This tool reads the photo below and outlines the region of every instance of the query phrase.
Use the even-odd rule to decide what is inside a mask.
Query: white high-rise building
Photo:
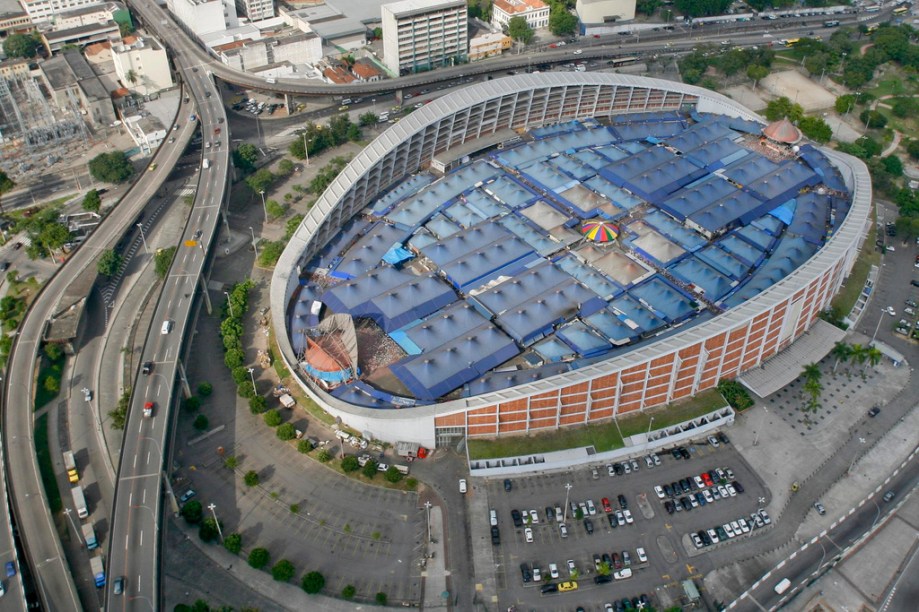
[[[451,65],[456,61],[464,61],[468,54],[468,27],[467,6],[465,0],[404,0],[381,6],[383,36],[384,62],[391,71],[397,75],[433,69],[440,66]]]
[[[273,18],[275,15],[275,9],[274,0],[236,0],[237,15],[245,15],[251,22]]]
[[[100,0],[19,0],[21,6],[28,14],[33,24],[37,25],[51,22],[56,14],[92,5],[100,4]]]
[[[159,42],[151,37],[130,36],[125,39],[123,43],[112,46],[112,57],[117,75],[124,86],[133,91],[142,95],[146,95],[170,88],[174,86],[168,58],[165,50]]]
[[[224,31],[230,28],[236,28],[239,24],[234,0],[167,0],[167,7],[189,31],[199,36],[210,33]]]

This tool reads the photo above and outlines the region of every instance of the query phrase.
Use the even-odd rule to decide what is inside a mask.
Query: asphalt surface
[[[182,69],[187,92],[198,102],[197,122],[180,113],[178,121],[188,129],[190,124],[199,125],[205,141],[222,140],[221,146],[205,150],[203,158],[210,161],[210,168],[202,167],[192,213],[162,289],[145,345],[142,361],[155,364],[150,376],[139,375],[128,412],[113,509],[106,604],[107,609],[160,609],[159,564],[160,529],[163,489],[161,485],[176,373],[183,340],[188,330],[189,317],[198,281],[206,264],[208,249],[221,219],[220,212],[226,193],[229,158],[228,134],[215,135],[215,130],[222,127],[225,117],[216,87],[204,70]],[[153,403],[151,416],[144,417],[145,404]],[[120,582],[125,592],[116,596],[114,590]],[[178,65],[183,66],[182,55],[174,57]]]
[[[637,458],[641,468],[635,473],[610,477],[605,465],[599,467],[597,480],[587,466],[568,473],[538,475],[512,479],[512,490],[506,493],[502,479],[488,481],[488,505],[497,512],[502,544],[494,547],[499,597],[502,606],[516,605],[522,609],[567,609],[576,605],[599,610],[607,602],[644,593],[653,596],[657,587],[699,574],[698,567],[707,565],[707,552],[716,548],[734,548],[733,543],[750,538],[746,536],[709,549],[696,550],[687,533],[745,517],[764,505],[758,501],[768,497],[752,470],[729,444],[714,448],[706,444],[695,446],[690,460],[674,460],[670,454],[659,454],[662,465],[649,469],[641,456]],[[668,514],[653,487],[696,475],[717,467],[730,467],[745,489],[744,493],[672,515]],[[574,561],[579,573],[577,592],[541,595],[535,582],[523,583],[520,564],[538,565],[545,576],[550,562],[560,568],[560,578],[551,582],[570,579],[565,565],[569,559]],[[633,578],[597,585],[592,581],[597,574],[593,555],[618,553],[622,557],[622,551],[628,551],[632,559]],[[597,514],[589,516],[594,532],[589,534],[583,521],[575,519],[569,507],[566,518],[568,537],[562,537],[557,520],[547,521],[545,507],[565,506],[566,491],[570,502],[593,501]],[[612,528],[600,500],[608,498],[612,511],[622,510],[617,497],[623,495],[635,522]],[[540,522],[531,525],[534,542],[527,543],[523,527],[515,529],[511,516],[511,508],[536,511]],[[644,547],[649,563],[640,564],[635,550]],[[489,517],[474,515],[471,520],[487,522]]]
[[[19,410],[3,410],[3,440],[7,455],[7,476],[10,484],[11,500],[30,565],[36,577],[40,599],[48,609],[77,609],[79,605],[76,589],[48,508],[48,501],[42,484],[33,442],[33,411],[27,408]],[[89,266],[94,266],[99,252],[114,245],[147,202],[156,194],[182,150],[182,146],[164,147],[154,159],[159,167],[157,171],[142,174],[122,201],[96,230],[46,284],[25,317],[10,356],[6,380],[27,381],[22,384],[7,385],[4,406],[31,407],[33,403],[35,377],[33,373],[46,323],[57,310],[59,298],[73,279]],[[11,580],[4,604],[22,598],[21,584]],[[180,133],[176,141],[187,142],[191,129]],[[65,502],[70,496],[66,489],[60,492]],[[9,550],[1,542],[0,549]]]

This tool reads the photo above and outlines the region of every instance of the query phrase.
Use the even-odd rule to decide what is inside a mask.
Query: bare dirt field
[[[765,109],[767,102],[760,94],[763,93],[762,88],[758,87],[757,90],[753,90],[749,85],[739,85],[725,89],[722,93],[753,111],[759,111]]]
[[[832,108],[835,102],[836,97],[822,86],[794,70],[788,70],[771,74],[760,82],[761,86],[774,96],[779,97],[784,96],[802,106],[806,112]]]

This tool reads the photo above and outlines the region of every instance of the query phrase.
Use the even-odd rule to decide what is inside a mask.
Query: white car
[[[569,575],[575,574],[577,571],[576,566],[573,560],[567,560],[567,566],[569,573]]]
[[[623,527],[626,523],[626,521],[622,510],[617,510],[615,514],[617,521],[618,525]]]
[[[745,519],[741,518],[739,520],[738,518],[738,523],[741,529],[742,533],[749,533],[751,530],[748,524]]]
[[[697,548],[701,549],[703,546],[703,542],[697,533],[691,533],[691,538],[696,548]]]
[[[608,471],[608,475],[611,477],[615,476],[615,471],[612,464],[608,464],[607,467]]]
[[[568,534],[568,530],[567,526],[563,523],[559,525],[560,537],[565,538],[567,538]]]
[[[639,471],[639,464],[637,460],[633,458],[630,461],[632,469],[635,473]]]
[[[713,436],[708,436],[707,440],[712,447],[716,448],[720,445],[717,439]]]
[[[630,474],[632,470],[631,471],[631,466],[629,461],[623,461],[622,465],[625,474]]]
[[[702,492],[703,496],[705,499],[707,503],[713,503],[715,500],[713,496],[711,491],[705,488]]]
[[[732,526],[729,522],[723,525],[724,532],[725,531],[726,532],[729,538],[732,538],[736,535]]]
[[[526,542],[529,543],[533,543],[534,539],[533,535],[533,531],[531,528],[527,527],[525,530],[525,534]]]
[[[560,506],[556,506],[555,509],[555,517],[557,522],[562,524],[564,519],[562,510]]]
[[[539,523],[538,514],[536,510],[530,510],[529,513],[531,519],[531,523],[533,524],[537,524]]]
[[[578,49],[572,52],[574,53],[572,54],[579,55],[583,53],[583,51],[582,49]]]
[[[464,479],[460,479],[459,482],[459,492],[464,495],[467,491],[467,481]]]
[[[721,485],[720,484],[717,488],[719,493],[722,498],[728,498],[730,495],[728,491],[725,486]],[[735,494],[736,496],[736,492],[735,490]]]
[[[658,454],[654,453],[652,456],[653,461],[655,466],[660,466],[661,464],[661,460]]]
[[[731,497],[736,497],[737,493],[736,489],[734,488],[732,484],[726,484],[725,487]]]
[[[550,563],[549,565],[549,569],[550,577],[554,579],[560,578],[559,577],[559,573],[557,565],[554,563]]]
[[[644,547],[639,547],[636,549],[637,557],[640,563],[647,563],[648,559]]]
[[[649,469],[654,467],[654,463],[653,460],[650,455],[648,455],[644,457],[644,458],[646,465]]]
[[[654,490],[659,499],[663,499],[665,498],[665,494],[663,490],[660,485],[654,485]]]
[[[712,542],[716,544],[720,541],[720,537],[719,539],[716,529],[709,529],[708,528],[707,533],[712,541]]]
[[[740,526],[738,522],[735,520],[730,522],[731,526],[734,531],[735,535],[741,535],[742,531]]]
[[[892,317],[896,317],[896,313],[894,309],[890,306],[888,306],[885,310],[886,313]]]
[[[593,516],[597,514],[597,510],[595,505],[593,501],[591,500],[587,500],[586,503],[588,514],[588,515]]]
[[[625,519],[626,523],[631,524],[635,523],[633,518],[630,510],[627,509],[622,511]]]
[[[701,490],[705,489],[705,485],[703,480],[702,480],[700,476],[694,476],[693,479],[698,489]]]
[[[541,572],[540,568],[539,568],[535,566],[532,568],[533,582],[539,584],[540,583],[542,578]]]
[[[765,509],[760,509],[758,512],[760,516],[766,525],[768,525],[772,523],[771,519],[769,515]]]

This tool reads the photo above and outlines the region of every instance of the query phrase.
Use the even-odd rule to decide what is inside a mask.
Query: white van
[[[790,580],[787,577],[778,583],[774,588],[775,593],[779,594],[783,594],[790,588],[791,584]]]
[[[170,333],[173,327],[174,322],[170,320],[166,320],[162,323],[161,332],[162,335],[166,335]]]
[[[490,517],[490,525],[493,526],[497,526],[498,521],[497,520],[497,516],[496,512],[493,508],[489,513]]]

